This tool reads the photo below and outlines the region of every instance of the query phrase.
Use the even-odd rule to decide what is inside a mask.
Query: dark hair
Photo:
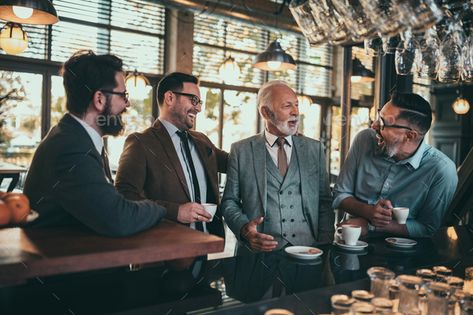
[[[419,95],[414,93],[402,93],[394,92],[391,96],[391,103],[395,106],[401,109],[400,113],[397,118],[405,120],[418,128],[420,132],[424,134],[430,129],[432,120],[432,111],[429,102]]]
[[[175,91],[179,92],[182,91],[184,82],[198,84],[199,82],[198,78],[192,75],[184,73],[178,72],[174,72],[164,76],[158,83],[157,90],[157,98],[159,106],[162,106],[164,102],[164,94],[168,91]]]
[[[113,55],[97,55],[93,52],[89,50],[83,50],[74,53],[72,57],[64,63],[61,72],[67,99],[66,102],[66,107],[69,112],[81,117],[85,114],[95,92],[101,89],[112,89],[116,87],[117,83],[115,77],[117,73],[123,71],[122,66],[123,64],[121,59]]]

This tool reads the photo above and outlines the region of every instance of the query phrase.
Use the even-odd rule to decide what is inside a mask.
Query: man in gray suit
[[[260,114],[265,122],[265,132],[232,144],[227,171],[227,181],[222,203],[223,214],[228,225],[239,241],[245,242],[253,251],[270,251],[290,245],[312,245],[316,243],[327,243],[333,241],[334,225],[334,214],[331,208],[331,198],[323,148],[320,142],[297,134],[299,120],[298,101],[295,92],[283,81],[272,81],[265,84],[258,92],[258,106]],[[244,243],[240,243],[240,249]]]

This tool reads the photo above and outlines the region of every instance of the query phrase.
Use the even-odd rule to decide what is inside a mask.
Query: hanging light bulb
[[[140,73],[139,73],[136,68],[134,71],[128,74],[125,80],[125,83],[127,91],[129,92],[132,97],[142,99],[147,98],[149,89],[149,81],[144,75]]]
[[[0,47],[8,54],[15,55],[21,53],[27,49],[28,45],[28,38],[27,33],[23,30],[21,25],[16,23],[8,22],[0,31]]]
[[[18,18],[22,19],[26,19],[30,18],[33,14],[33,8],[29,8],[21,6],[13,6],[12,8],[13,12]]]
[[[469,112],[470,106],[469,102],[466,99],[459,96],[454,102],[452,105],[452,107],[455,113],[459,115],[463,115]]]
[[[230,56],[225,59],[225,61],[220,65],[219,70],[219,75],[222,81],[226,83],[232,83],[236,84],[240,83],[239,78],[241,71],[239,66],[235,59]]]

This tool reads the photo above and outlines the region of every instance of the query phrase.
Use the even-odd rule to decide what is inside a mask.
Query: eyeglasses
[[[386,124],[384,119],[383,119],[378,111],[377,121],[380,128],[380,130],[384,130],[386,128],[391,128],[404,129],[408,130],[413,131],[413,129],[407,126],[400,125],[394,124],[390,125]]]
[[[118,92],[109,90],[105,90],[101,89],[100,91],[107,94],[120,95],[127,103],[129,99],[129,93],[126,91],[122,92]]]
[[[200,105],[201,107],[203,103],[201,99],[197,96],[193,94],[179,92],[175,91],[170,91],[175,94],[184,96],[189,97],[190,100],[192,105],[195,106]]]

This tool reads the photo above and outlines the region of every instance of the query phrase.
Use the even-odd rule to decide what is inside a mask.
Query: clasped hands
[[[362,231],[361,235],[363,236],[367,235],[368,231],[368,223],[370,223],[377,227],[384,227],[390,224],[392,220],[392,209],[393,207],[391,201],[386,199],[380,199],[376,204],[372,205],[368,205],[370,208],[366,218],[360,217],[353,217],[338,224],[338,226],[349,224],[357,225],[362,227]]]

